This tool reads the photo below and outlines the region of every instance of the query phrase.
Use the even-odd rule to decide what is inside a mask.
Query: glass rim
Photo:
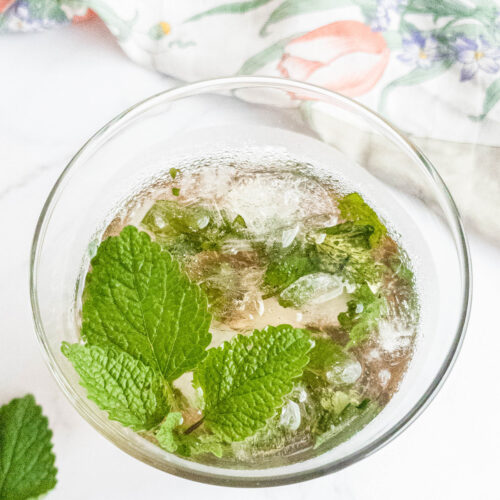
[[[201,81],[183,85],[157,93],[133,105],[110,120],[88,139],[67,164],[52,188],[39,216],[32,243],[30,259],[30,298],[36,336],[45,362],[64,394],[80,415],[108,440],[130,455],[159,469],[177,476],[203,483],[225,486],[246,487],[265,487],[291,484],[308,480],[338,471],[367,457],[390,442],[408,427],[424,411],[440,390],[456,360],[464,338],[469,318],[472,294],[472,273],[470,253],[462,221],[455,203],[443,180],[426,156],[404,135],[393,125],[377,113],[362,104],[340,94],[312,84],[277,77],[235,76]],[[277,89],[308,92],[346,105],[348,109],[358,111],[369,124],[371,129],[376,126],[418,163],[433,182],[440,196],[440,206],[443,210],[453,238],[462,274],[461,301],[461,313],[452,343],[447,354],[426,390],[409,410],[384,433],[370,443],[347,455],[324,465],[319,465],[310,469],[277,476],[268,475],[264,476],[259,475],[260,470],[252,470],[253,475],[228,475],[227,469],[212,467],[219,472],[204,472],[196,469],[197,463],[186,461],[187,466],[180,466],[173,463],[161,466],[146,452],[123,440],[117,439],[96,417],[94,412],[89,411],[62,372],[48,344],[40,313],[36,284],[38,269],[38,257],[52,213],[69,172],[78,166],[79,161],[89,149],[97,149],[108,136],[112,136],[128,123],[158,104],[169,102],[199,94],[225,90],[235,90],[248,87]]]

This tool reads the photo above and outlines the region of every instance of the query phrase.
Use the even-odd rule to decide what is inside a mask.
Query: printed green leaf
[[[199,13],[189,18],[185,21],[186,23],[190,22],[197,21],[205,17],[213,15],[228,14],[242,14],[250,11],[260,7],[268,3],[273,0],[249,0],[249,1],[226,3],[228,4],[223,4],[205,11]]]
[[[345,220],[372,226],[373,230],[373,234],[370,235],[370,245],[372,248],[376,247],[387,233],[387,229],[375,212],[363,199],[359,193],[354,192],[343,197],[339,200],[338,205],[341,215]]]
[[[4,500],[23,500],[36,498],[55,488],[57,470],[54,465],[55,457],[52,451],[52,433],[48,427],[48,420],[42,413],[41,407],[37,405],[32,395],[26,395],[25,397],[13,400],[0,408],[0,498]]]
[[[381,33],[385,40],[388,48],[393,51],[401,49],[402,45],[402,36],[400,31],[391,31],[389,30],[381,32]]]
[[[348,301],[347,305],[348,309],[338,315],[339,324],[348,332],[350,339],[348,347],[356,346],[365,340],[373,333],[377,330],[379,321],[386,309],[385,299],[379,294],[373,293],[367,284],[364,284],[352,294],[352,299]]]
[[[250,75],[254,74],[259,70],[272,61],[280,59],[283,55],[285,46],[287,45],[289,41],[302,35],[302,33],[299,33],[280,40],[246,60],[237,73],[237,75]]]
[[[352,4],[354,4],[359,7],[364,18],[368,20],[376,18],[378,4],[377,0],[352,0]],[[384,32],[380,32],[383,34],[384,36]]]
[[[297,15],[320,10],[328,10],[334,8],[343,7],[352,3],[350,0],[337,0],[333,2],[330,0],[285,0],[274,10],[260,31],[260,36],[266,36],[270,25],[275,24],[288,18]]]
[[[217,457],[221,457],[223,453],[223,446],[221,441],[217,436],[209,434],[201,434],[197,436],[190,434],[184,434],[181,425],[183,420],[181,413],[170,413],[160,427],[156,435],[159,445],[168,452],[177,454],[188,457],[206,453],[211,453]]]
[[[441,28],[439,30],[439,36],[445,36],[451,39],[458,36],[466,36],[471,38],[475,38],[482,36],[489,38],[489,32],[488,27],[483,24],[470,20],[467,22],[459,18],[454,18]]]
[[[92,269],[87,278],[82,311],[82,337],[91,345],[107,346],[111,344],[124,351],[160,373],[166,381],[173,381],[185,372],[194,368],[206,355],[205,350],[211,340],[211,335],[208,331],[211,319],[208,309],[207,299],[200,287],[190,281],[185,273],[181,271],[177,262],[156,243],[151,241],[149,236],[129,225],[116,237],[110,237],[101,243],[95,256],[91,261]]]
[[[207,357],[197,368],[194,373],[194,386],[202,389],[205,405],[203,411],[205,426],[226,442],[239,441],[253,434],[265,425],[283,403],[283,399],[293,388],[293,380],[301,375],[309,360],[307,354],[313,345],[307,331],[293,328],[289,325],[281,325],[276,327],[269,326],[263,330],[255,330],[251,336],[239,335],[218,348],[210,349]]]
[[[61,6],[60,2],[47,1],[39,0],[28,0],[27,8],[29,9],[29,15],[34,19],[49,19],[56,22],[60,23],[67,22],[68,18]]]
[[[405,13],[411,13],[432,14],[435,20],[441,17],[448,17],[452,16],[463,17],[474,17],[475,7],[470,7],[465,4],[465,2],[458,2],[454,0],[441,0],[437,2],[434,0],[409,0],[405,8]]]
[[[479,121],[483,120],[488,114],[496,105],[500,99],[500,78],[493,82],[489,85],[486,91],[485,96],[483,103],[483,110],[481,114],[477,116],[470,116],[471,120]]]
[[[422,68],[418,67],[405,75],[396,79],[387,85],[382,91],[379,100],[378,111],[383,114],[385,114],[387,101],[390,93],[396,88],[402,86],[406,86],[417,85],[440,75],[448,70],[453,65],[453,60],[450,59],[437,62],[429,68]]]
[[[80,377],[80,383],[87,391],[88,398],[95,402],[100,408],[108,413],[109,418],[135,430],[148,430],[160,423],[169,409],[165,393],[164,381],[159,374],[139,360],[134,358],[125,352],[112,347],[106,348],[63,343],[62,352],[70,360]]]

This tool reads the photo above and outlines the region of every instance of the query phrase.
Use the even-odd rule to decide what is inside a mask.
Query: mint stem
[[[187,429],[184,433],[186,435],[190,434],[192,432],[198,428],[204,422],[204,418],[206,417],[202,417],[199,421],[196,422]]]

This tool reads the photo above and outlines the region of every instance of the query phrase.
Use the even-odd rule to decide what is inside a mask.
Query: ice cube
[[[277,169],[272,172],[257,172],[253,175],[235,177],[230,188],[221,202],[222,207],[234,216],[241,215],[245,221],[248,229],[256,235],[270,235],[282,239],[283,247],[292,242],[298,231],[296,224],[305,219],[312,216],[332,213],[336,210],[332,201],[324,187],[317,181],[312,178]],[[285,227],[285,234],[281,233]]]
[[[298,393],[297,397],[299,402],[302,403],[306,401],[307,397],[307,392],[304,387],[300,386],[299,386],[298,390],[297,388]]]
[[[414,331],[394,322],[390,322],[384,321],[379,324],[379,343],[382,349],[389,353],[393,353],[408,348],[411,344],[414,335]]]
[[[286,248],[291,245],[298,233],[300,228],[298,224],[296,224],[296,225],[290,228],[283,230],[282,235],[282,248]]]
[[[378,375],[378,377],[382,386],[385,387],[389,381],[391,377],[391,375],[390,371],[386,369],[381,369]]]
[[[307,304],[313,305],[317,304],[321,304],[339,296],[343,293],[345,285],[344,281],[338,276],[327,273],[314,273],[301,277],[280,293],[281,299],[286,303],[298,307]]]
[[[334,365],[334,367],[326,373],[327,378],[330,383],[341,384],[351,384],[357,381],[361,375],[362,371],[361,364],[357,360],[349,359],[343,363]]]
[[[293,431],[297,430],[300,425],[301,421],[301,417],[300,408],[298,404],[293,401],[288,401],[283,407],[281,412],[280,421],[280,425],[289,429]]]

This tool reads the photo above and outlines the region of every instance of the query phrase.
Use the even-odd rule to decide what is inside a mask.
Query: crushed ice
[[[280,419],[280,425],[289,429],[293,431],[297,430],[300,425],[301,421],[301,417],[300,408],[298,404],[293,401],[288,401],[286,405],[282,409]]]

